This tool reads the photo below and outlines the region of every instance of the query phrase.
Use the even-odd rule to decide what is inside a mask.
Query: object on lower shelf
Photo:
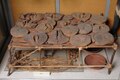
[[[86,65],[106,65],[107,61],[106,61],[105,57],[99,54],[89,54],[91,55],[87,55],[84,60]],[[94,69],[102,69],[104,67],[91,67]]]
[[[44,69],[46,71],[59,72],[60,70],[60,72],[64,71],[68,69],[67,67],[53,67],[56,66],[70,66],[66,63],[68,62],[64,59],[59,57],[49,57],[47,58],[42,58],[42,62],[41,60],[42,65],[47,66],[54,66],[52,67],[45,67],[41,69]]]
[[[103,48],[89,48],[84,50],[86,50],[86,51],[94,53],[97,53],[103,50]]]

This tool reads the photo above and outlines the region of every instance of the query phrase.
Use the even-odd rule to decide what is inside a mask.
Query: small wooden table
[[[93,43],[90,44],[90,45],[83,47],[77,47],[73,46],[70,44],[69,43],[61,45],[56,45],[46,44],[38,46],[33,46],[27,42],[23,40],[25,39],[22,38],[12,38],[10,43],[9,45],[9,49],[10,55],[8,69],[9,67],[8,76],[11,75],[14,70],[14,68],[27,68],[34,67],[32,68],[51,67],[64,67],[68,68],[67,67],[73,68],[77,67],[76,68],[93,67],[104,67],[108,68],[108,74],[110,74],[112,70],[112,64],[117,48],[117,44],[115,43],[111,44],[111,45],[97,46]],[[71,49],[69,50],[74,49],[78,49],[79,51],[79,59],[82,54],[81,50],[82,51],[83,49],[87,49],[90,48],[104,48],[104,49],[108,48],[112,48],[114,51],[109,62],[108,60],[106,65],[87,65],[79,63],[78,65],[61,66],[55,65],[57,66],[43,66],[40,64],[33,66],[35,65],[30,66],[18,65],[16,65],[17,63],[22,61],[24,59],[31,56],[33,54],[38,51],[40,52],[41,50],[50,49],[54,50],[55,49]],[[16,55],[16,50],[21,50],[19,51],[26,50],[32,50],[32,51],[26,54],[22,57],[16,60],[13,58],[16,58],[15,53]],[[19,54],[18,55],[19,57]]]

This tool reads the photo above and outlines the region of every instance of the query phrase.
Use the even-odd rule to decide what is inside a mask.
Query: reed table
[[[29,68],[33,67],[32,68],[51,67],[59,67],[60,69],[60,67],[64,68],[62,67],[69,68],[77,68],[92,67],[106,67],[108,70],[108,74],[110,74],[112,70],[112,63],[117,49],[117,45],[118,44],[114,43],[110,45],[98,46],[94,45],[94,43],[91,43],[90,45],[83,47],[77,47],[73,46],[69,43],[68,43],[61,45],[57,45],[45,44],[38,46],[33,46],[27,42],[23,40],[25,39],[22,38],[12,38],[8,48],[9,48],[10,58],[9,57],[8,70],[9,68],[8,72],[8,76],[11,75],[15,68]],[[21,62],[28,57],[32,56],[30,55],[37,53],[35,52],[39,52],[39,54],[41,50],[52,49],[50,50],[61,49],[59,50],[64,49],[70,49],[70,50],[74,49],[78,49],[79,53],[78,59],[79,58],[80,58],[82,54],[82,50],[87,49],[89,48],[104,48],[102,49],[110,48],[114,50],[113,52],[110,60],[107,60],[107,64],[105,65],[87,65],[80,63],[77,65],[71,65],[57,66],[59,65],[53,66],[45,66],[40,64],[36,65],[31,65],[33,66],[27,65],[29,66],[25,65],[16,65],[16,64]],[[20,55],[21,54],[16,52],[19,50],[20,51],[24,50],[28,50],[32,51],[28,53],[21,57],[19,57]],[[17,58],[15,55],[16,53],[18,56]],[[38,60],[41,61],[41,58]]]

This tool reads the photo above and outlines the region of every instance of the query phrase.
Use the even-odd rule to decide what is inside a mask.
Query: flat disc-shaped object
[[[25,19],[25,15],[27,14],[22,13],[21,15],[20,13],[19,19],[25,20],[23,19]]]
[[[53,44],[63,44],[69,41],[69,38],[63,35],[62,31],[60,30],[54,30],[54,32],[53,30],[49,36],[48,43]]]
[[[80,19],[80,17],[81,13],[72,13],[71,15],[76,19]]]
[[[13,37],[22,37],[27,34],[28,34],[28,30],[26,28],[22,27],[20,27],[16,26],[12,28],[10,32]]]
[[[40,45],[41,45],[45,43],[47,41],[48,37],[46,33],[42,32],[38,32],[34,33],[30,33],[30,34],[25,36],[24,39],[29,42],[33,45],[37,45],[35,46]]]
[[[68,24],[64,21],[62,20],[57,22],[57,26],[62,27],[63,27]]]
[[[77,34],[79,35],[75,35],[70,38],[70,43],[75,46],[81,47],[89,45],[91,43],[91,39],[90,36],[86,35],[85,35]]]
[[[107,32],[99,32],[95,34],[94,34],[93,38],[95,42],[95,45],[101,45],[112,44],[114,41],[114,37],[112,36],[113,35]]]
[[[48,19],[46,24],[48,24],[53,28],[55,26],[56,22],[54,19]]]
[[[97,34],[93,32],[87,35],[91,36],[91,39],[93,43],[95,42],[94,37],[94,35]]]
[[[86,65],[106,65],[107,61],[106,61],[105,57],[99,54],[90,54],[86,56],[84,60]],[[104,67],[93,67],[91,68],[98,69],[102,69]]]
[[[105,24],[101,24],[100,27],[101,31],[105,32],[109,32],[110,30],[109,26]]]
[[[90,13],[82,13],[80,16],[81,21],[85,22],[90,19],[91,15]]]
[[[15,25],[20,27],[24,27],[25,22],[24,24],[23,20],[18,20],[20,21],[17,21]]]
[[[64,15],[63,20],[69,20],[73,19],[73,16],[71,15]]]
[[[56,23],[55,20],[51,19],[47,20],[47,23],[45,24],[46,28],[45,32],[46,31],[47,32],[51,32],[54,28]]]
[[[36,30],[38,31],[51,32],[53,29],[56,23],[53,19],[49,19],[49,20],[42,21],[37,25]]]
[[[57,30],[54,30],[50,33],[49,38],[47,42],[50,44],[57,44],[57,34],[58,34]]]
[[[74,35],[78,33],[79,30],[77,26],[69,25],[67,26],[66,26],[61,29],[64,34],[65,35],[69,37]]]
[[[52,19],[53,13],[45,13],[44,16],[45,19]]]
[[[58,40],[58,44],[63,44],[69,41],[69,38],[64,35],[61,30],[58,30],[58,38],[57,36]]]
[[[80,23],[80,20],[75,18],[71,20],[70,21],[71,26],[72,25],[76,25]]]
[[[44,15],[43,17],[43,14],[38,13],[40,14],[35,14],[32,16],[31,17],[32,22],[37,22],[43,19]]]
[[[36,30],[37,31],[45,31],[47,29],[47,25],[46,27],[45,23],[41,23],[37,25]]]
[[[92,15],[91,19],[90,20],[95,23],[98,24],[105,23],[107,20],[107,18],[103,16],[99,15]]]
[[[29,21],[30,20],[30,16],[34,14],[31,13],[23,13],[25,14],[21,14],[21,16],[19,18],[23,20]]]
[[[70,24],[70,20],[64,19],[59,21],[58,22],[58,26],[62,27],[66,27],[65,26]]]
[[[96,24],[90,20],[89,20],[84,23],[89,24],[92,26]]]
[[[103,32],[109,32],[110,30],[109,26],[108,26],[105,24],[101,24],[97,25],[94,25],[93,28],[93,32],[95,33],[100,31]]]
[[[54,14],[53,15],[53,19],[56,21],[61,20],[63,16],[62,14],[56,14],[58,13]]]
[[[44,16],[47,17],[52,17],[53,13],[45,13]]]
[[[92,30],[92,26],[89,24],[84,23],[80,23],[79,25],[78,23],[79,33],[82,34],[87,34],[91,32]]]
[[[47,27],[45,31],[47,32],[51,32],[53,30],[54,26],[52,26],[49,24],[45,24],[46,28]]]
[[[32,29],[36,28],[37,24],[30,21],[31,22],[26,23],[24,26],[25,28]]]
[[[98,25],[93,25],[93,33],[96,33],[100,31],[100,26]]]
[[[36,19],[32,17],[36,16],[36,14],[34,13],[28,13],[26,16],[26,20],[29,21],[33,21]],[[34,20],[33,20],[33,19],[34,19]]]

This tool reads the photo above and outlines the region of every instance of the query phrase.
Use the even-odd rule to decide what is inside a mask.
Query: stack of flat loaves
[[[22,14],[19,18],[15,25],[11,30],[11,35],[14,37],[20,37],[24,38],[24,40],[28,42],[32,45],[38,45],[47,44],[60,45],[69,43],[70,45],[77,46],[77,47],[81,46],[81,47],[89,45],[92,43],[96,45],[104,45],[111,44],[114,42],[114,38],[109,32],[109,26],[107,25],[106,24],[107,19],[104,16],[100,15],[93,15],[89,13],[75,13],[67,15],[51,13],[29,13],[25,14]]]

